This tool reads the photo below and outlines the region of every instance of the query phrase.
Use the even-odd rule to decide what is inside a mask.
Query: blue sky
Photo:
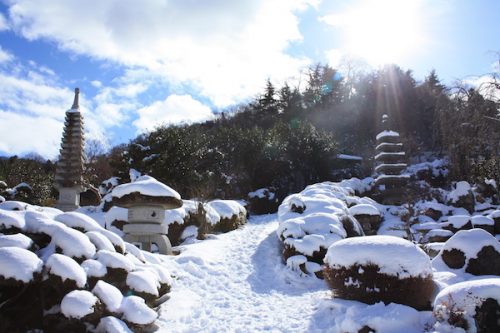
[[[293,84],[305,79],[304,73],[308,66],[317,62],[327,63],[342,70],[349,61],[364,69],[376,68],[386,63],[395,63],[406,69],[412,69],[417,80],[421,80],[434,68],[443,82],[450,84],[461,78],[472,84],[480,82],[483,75],[493,71],[500,45],[500,1],[490,0],[354,0],[350,1],[290,0],[180,0],[176,1],[158,0],[144,1],[122,0],[0,0],[0,155],[21,155],[34,152],[48,158],[57,157],[65,110],[71,106],[74,86],[81,89],[81,105],[86,122],[87,138],[99,140],[107,147],[125,142],[160,124],[190,123],[210,119],[219,111],[250,99],[262,91],[268,77],[278,86],[287,81]]]

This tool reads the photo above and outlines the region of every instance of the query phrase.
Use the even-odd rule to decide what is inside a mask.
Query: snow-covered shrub
[[[478,216],[474,216],[471,218],[471,222],[474,228],[479,228],[484,230],[488,232],[493,235],[495,235],[495,222],[491,217],[487,216],[486,216],[476,215]]]
[[[455,207],[461,207],[466,209],[470,213],[474,212],[475,204],[474,194],[473,194],[471,185],[465,181],[459,181],[454,185],[454,189],[448,194],[447,198],[447,202]]]
[[[99,325],[102,331],[106,327],[122,327],[137,332],[153,328],[156,313],[151,307],[156,306],[164,300],[172,282],[170,275],[165,268],[158,264],[162,259],[147,256],[132,244],[126,243],[117,235],[103,228],[95,221],[79,213],[63,213],[57,210],[16,203],[15,207],[9,204],[8,208],[24,208],[17,211],[0,209],[0,331],[7,332],[38,330],[49,332],[83,332],[92,331]]]
[[[455,233],[461,230],[469,230],[473,228],[471,220],[471,216],[467,215],[455,215],[448,217],[448,222],[443,222],[442,227],[447,230],[451,231]]]
[[[382,219],[381,213],[379,211],[375,206],[368,204],[357,204],[349,208],[349,213],[356,218],[361,225],[365,234],[370,235],[376,234],[377,231],[381,223]]]
[[[237,229],[240,226],[246,223],[247,216],[247,212],[243,205],[236,201],[232,200],[214,200],[207,203],[206,206],[208,222],[212,227],[213,231],[218,232],[226,232]]]
[[[445,242],[450,238],[453,236],[453,232],[448,230],[440,229],[432,229],[428,231],[427,231],[424,236],[421,240],[421,243],[427,244],[428,243],[434,243]]]
[[[487,216],[494,220],[494,228],[495,234],[500,234],[500,210],[496,210],[492,212]]]
[[[449,172],[448,167],[449,161],[446,159],[436,159],[430,162],[424,162],[410,165],[404,172],[411,174],[412,179],[418,180],[426,182],[432,186],[442,186],[446,183]]]
[[[476,332],[500,332],[500,323],[498,319],[500,316],[500,278],[490,278],[463,282],[451,285],[442,290],[435,299],[434,304],[434,315],[437,321],[434,327],[435,331],[439,332],[446,331],[456,331],[452,329],[461,328],[465,330],[469,333]]]
[[[459,269],[474,275],[500,275],[500,244],[497,239],[487,232],[481,229],[471,229],[473,230],[460,231],[450,238],[444,245],[438,255],[433,261],[433,265],[437,268],[445,270],[448,268],[455,269]]]
[[[248,193],[249,210],[253,214],[257,214],[257,215],[273,213],[277,211],[279,204],[279,200],[275,192],[271,189],[266,188],[262,188],[255,191]]]
[[[5,187],[4,189],[0,188],[0,193],[4,199],[30,202],[33,202],[34,197],[33,189],[28,183],[22,182],[12,188]],[[3,181],[2,183],[6,185]]]
[[[429,307],[434,288],[433,276],[430,258],[419,248],[412,243],[399,237],[387,236],[365,236],[345,239],[337,242],[329,247],[325,260],[326,266],[324,272],[325,279],[336,296],[344,299],[355,300],[371,304],[379,302],[404,304],[419,309],[425,309]]]
[[[347,237],[363,235],[363,231],[357,220],[349,214],[348,202],[360,203],[360,198],[354,197],[354,190],[347,186],[359,183],[347,182],[336,183],[326,182],[308,186],[302,192],[288,196],[279,207],[278,216],[280,223],[276,233],[283,244],[283,256],[290,269],[321,277],[321,266],[328,247],[332,244]]]

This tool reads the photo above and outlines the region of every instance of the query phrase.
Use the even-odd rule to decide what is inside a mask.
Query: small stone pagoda
[[[172,254],[171,243],[167,236],[168,230],[168,226],[164,223],[165,215],[165,210],[178,208],[183,205],[180,195],[176,191],[164,184],[149,176],[141,176],[134,182],[117,186],[112,193],[112,200],[114,205],[121,207],[128,208],[128,223],[124,225],[123,230],[125,234],[124,240],[134,244],[144,250],[148,251],[152,251],[152,243],[158,247],[159,254]]]
[[[79,106],[79,89],[76,87],[73,105],[66,113],[64,128],[60,152],[60,157],[56,167],[55,184],[59,192],[59,196],[56,207],[64,211],[71,211],[79,208],[80,200],[80,193],[84,191],[83,170],[84,172],[84,137],[83,118]]]
[[[382,117],[382,131],[376,137],[377,143],[375,161],[376,163],[375,172],[377,176],[375,183],[377,189],[381,195],[381,201],[386,204],[400,204],[403,200],[402,190],[407,183],[409,178],[407,175],[401,175],[401,172],[407,167],[406,160],[406,156],[401,142],[399,133],[391,130],[390,131],[389,118],[385,113]]]

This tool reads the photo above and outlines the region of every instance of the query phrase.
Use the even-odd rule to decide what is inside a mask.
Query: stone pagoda
[[[382,131],[376,137],[377,143],[375,160],[376,164],[375,171],[377,175],[375,182],[376,187],[380,194],[380,200],[386,204],[398,204],[403,202],[403,190],[409,179],[409,175],[401,175],[401,172],[407,167],[406,160],[406,156],[401,142],[399,133],[391,130],[390,131],[389,118],[385,113],[382,117]]]
[[[79,106],[79,89],[76,87],[74,101],[72,107],[66,113],[63,135],[61,144],[60,155],[56,170],[55,181],[56,187],[59,192],[59,196],[56,207],[64,211],[71,211],[79,208],[80,200],[80,193],[84,191],[83,170],[84,172],[84,147],[83,118]]]

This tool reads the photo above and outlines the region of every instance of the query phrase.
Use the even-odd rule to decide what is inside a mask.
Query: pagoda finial
[[[79,92],[80,92],[79,88],[75,88],[75,92],[74,101],[71,109],[79,109]]]

